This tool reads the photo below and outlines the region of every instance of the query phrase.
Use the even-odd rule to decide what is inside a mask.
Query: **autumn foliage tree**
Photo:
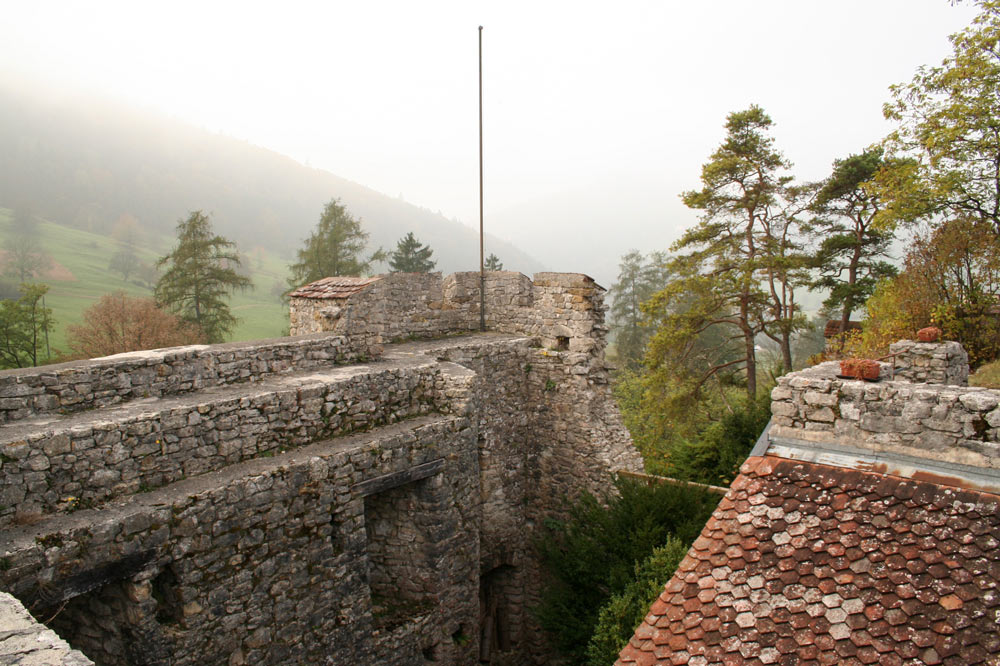
[[[885,229],[923,221],[928,227],[916,233],[899,277],[881,284],[866,306],[869,315],[857,346],[862,352],[875,353],[902,333],[909,337],[918,326],[933,322],[943,329],[946,337],[964,343],[974,367],[1000,356],[1000,284],[997,279],[1000,250],[1000,0],[975,0],[981,11],[968,28],[950,37],[953,52],[937,67],[920,67],[910,83],[892,87],[893,100],[884,106],[884,116],[898,125],[883,143],[892,161],[878,171],[865,189],[879,196],[885,205],[876,215],[875,224]]]
[[[73,353],[78,356],[88,358],[98,357],[139,350],[152,349],[198,343],[203,341],[198,327],[157,307],[153,300],[133,297],[120,291],[103,295],[98,302],[83,312],[83,324],[67,326],[68,343]]]
[[[990,228],[1000,236],[1000,0],[976,0],[981,10],[969,28],[951,36],[952,54],[936,67],[920,67],[910,83],[891,87],[893,99],[883,107],[886,118],[899,124],[884,142],[891,157],[902,158],[891,168],[880,170],[872,187],[884,198],[886,205],[879,215],[880,223],[888,227],[918,220],[961,218]]]

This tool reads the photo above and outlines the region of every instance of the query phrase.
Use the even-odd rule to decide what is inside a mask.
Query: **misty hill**
[[[29,208],[36,216],[87,231],[107,235],[121,215],[130,214],[152,235],[172,235],[177,221],[197,209],[210,213],[216,231],[238,242],[244,252],[262,246],[289,258],[315,226],[326,201],[339,197],[354,217],[360,217],[373,245],[394,250],[396,241],[409,231],[433,248],[438,271],[477,270],[479,248],[477,231],[456,221],[321,170],[310,168],[272,151],[158,116],[114,106],[108,102],[13,91],[0,83],[0,200],[0,206]],[[486,251],[498,254],[507,269],[531,273],[544,269],[540,263],[508,242],[487,236]]]

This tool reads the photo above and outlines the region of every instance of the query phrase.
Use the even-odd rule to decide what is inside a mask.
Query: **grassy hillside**
[[[135,296],[152,298],[152,290],[136,281],[124,281],[120,274],[108,270],[109,259],[119,246],[109,237],[43,221],[39,226],[42,246],[53,259],[54,265],[40,281],[48,285],[50,290],[46,297],[46,305],[52,309],[57,328],[49,340],[53,350],[67,351],[66,325],[81,323],[83,311],[95,303],[103,294],[121,290]],[[288,262],[259,246],[248,251],[243,249],[256,289],[231,297],[230,306],[241,321],[233,336],[234,341],[281,336],[287,327],[287,310],[271,292],[276,281],[284,285]],[[174,239],[163,237],[149,240],[147,246],[137,248],[137,254],[143,263],[153,263],[171,248]],[[11,210],[0,208],[0,236],[6,238],[11,220]]]

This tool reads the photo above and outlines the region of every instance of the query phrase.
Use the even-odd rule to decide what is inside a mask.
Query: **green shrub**
[[[654,549],[652,553],[642,564],[635,567],[635,579],[619,594],[614,595],[600,609],[596,626],[587,648],[588,665],[593,666],[607,666],[614,663],[618,655],[628,642],[637,627],[644,618],[653,602],[661,593],[690,547],[687,543],[669,536],[665,544]]]
[[[770,389],[761,390],[756,401],[743,400],[737,403],[732,411],[723,416],[721,420],[710,425],[696,438],[689,440],[679,440],[673,444],[669,452],[666,475],[680,479],[724,486],[728,486],[736,476],[740,466],[746,459],[770,418]]]
[[[567,519],[546,521],[538,547],[546,577],[539,606],[536,611],[540,624],[551,634],[556,648],[574,663],[585,663],[587,646],[594,631],[599,609],[615,594],[620,594],[635,578],[635,564],[645,561],[656,547],[666,544],[671,537],[684,544],[689,544],[697,537],[720,497],[695,488],[665,484],[649,485],[626,479],[617,479],[615,486],[618,493],[599,500],[586,493],[567,508]]]

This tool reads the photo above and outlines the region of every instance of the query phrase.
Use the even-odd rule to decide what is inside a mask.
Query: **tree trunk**
[[[788,331],[783,329],[781,333],[781,338],[780,345],[782,356],[783,366],[783,372],[786,374],[792,371],[792,356],[790,339],[792,334]]]
[[[754,333],[749,323],[749,296],[745,293],[741,298],[740,312],[741,326],[743,333],[745,345],[747,383],[747,393],[750,400],[755,400],[757,391],[756,376],[755,339]]]

